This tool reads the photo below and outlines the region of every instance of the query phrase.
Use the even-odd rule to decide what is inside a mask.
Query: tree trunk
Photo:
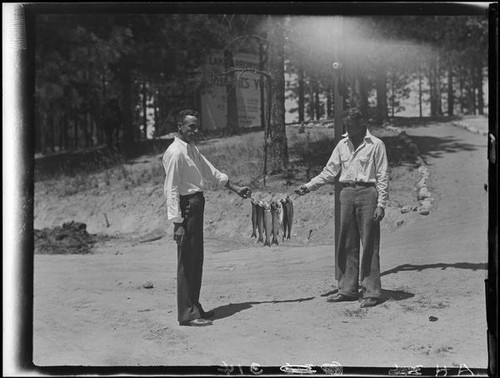
[[[36,114],[35,115],[35,152],[44,152],[43,149],[43,120],[42,111],[40,110],[40,106],[38,105],[35,110]]]
[[[227,91],[227,132],[231,135],[238,133],[239,126],[238,122],[237,91],[237,87],[238,83],[236,81],[235,75],[236,74],[232,73],[227,76],[226,93]],[[231,51],[227,50],[224,53],[225,69],[230,70],[234,68],[234,64],[233,55]]]
[[[321,118],[320,100],[319,97],[319,84],[317,80],[315,82],[314,92],[315,100],[314,99],[315,109],[316,119],[318,122]]]
[[[448,112],[447,112],[450,117],[454,115],[454,101],[453,80],[453,68],[449,66],[448,73]]]
[[[368,99],[367,80],[365,75],[364,74],[360,74],[359,79],[359,88],[360,106],[360,110],[364,118],[368,118],[368,112],[369,106]]]
[[[440,116],[443,114],[442,109],[441,85],[441,81],[439,63],[439,54],[437,51],[435,57],[436,62],[434,67],[435,73],[435,78],[436,100],[436,111],[438,116]]]
[[[477,114],[477,103],[476,99],[477,99],[476,93],[476,89],[475,86],[472,86],[471,91],[472,110],[472,114],[475,115]]]
[[[437,115],[436,104],[436,92],[435,87],[436,85],[434,73],[434,62],[432,61],[430,62],[429,73],[429,81],[430,103],[430,113],[431,117],[435,117]]]
[[[50,132],[49,135],[49,141],[50,145],[49,145],[52,152],[55,152],[55,129],[54,124],[53,107],[51,103],[49,110],[48,117],[48,124]]]
[[[308,112],[308,120],[311,122],[313,122],[315,118],[315,113],[314,94],[313,83],[311,79],[308,89],[309,89],[308,93],[309,97]]]
[[[69,146],[68,143],[68,137],[67,130],[68,126],[67,121],[68,123],[67,113],[65,112],[61,118],[61,129],[62,141],[63,139],[62,145],[65,150],[67,150]]]
[[[298,73],[298,114],[299,120],[298,118],[299,123],[300,123],[304,122],[305,118],[304,116],[305,104],[304,79],[304,70],[302,61],[299,62]]]
[[[483,70],[482,63],[483,62],[479,61],[477,67],[477,84],[478,96],[477,94],[478,100],[478,113],[481,115],[485,114],[484,113],[484,104],[483,83]]]
[[[395,75],[396,74],[392,73],[391,86],[391,115],[393,119],[395,115]]]
[[[58,126],[58,134],[59,138],[58,139],[58,143],[59,149],[60,151],[64,149],[64,142],[63,125],[63,118],[61,117],[59,117]]]
[[[84,137],[85,135],[85,147],[90,147],[91,145],[91,134],[89,129],[90,127],[89,116],[88,112],[85,112],[83,115]]]
[[[155,88],[153,101],[154,113],[153,118],[154,116],[154,127],[153,138],[160,136],[159,131],[159,126],[160,128],[159,121],[158,102],[158,89],[156,89]]]
[[[326,115],[327,119],[332,119],[333,117],[333,99],[332,86],[331,81],[328,85],[327,90],[327,95],[326,93],[327,99],[327,113]]]
[[[143,125],[143,139],[147,141],[147,97],[146,84],[146,80],[144,80],[142,84],[142,99],[143,117],[143,121],[142,119]]]
[[[132,119],[133,119],[132,108],[132,78],[130,64],[127,57],[124,57],[120,62],[119,78],[122,90],[122,102],[121,106],[123,134],[123,147],[121,149],[125,155],[133,152],[134,142],[134,133]]]
[[[419,91],[418,95],[419,99],[419,117],[421,118],[423,117],[422,96],[422,76],[421,67],[419,67],[419,74],[418,72],[419,78]]]
[[[476,115],[476,98],[474,74],[475,74],[474,70],[471,66],[469,73],[469,92],[470,104],[469,108],[471,112],[471,114]]]
[[[270,174],[282,172],[287,172],[288,166],[288,153],[285,124],[285,88],[284,65],[284,49],[285,43],[283,23],[285,19],[281,16],[269,16],[270,23],[269,44],[269,70],[272,78],[271,85],[271,121],[267,131],[266,141],[268,156],[268,170]]]
[[[75,149],[78,148],[79,144],[78,131],[78,111],[77,113],[75,108],[74,129],[74,147]]]
[[[260,85],[260,109],[261,128],[265,129],[266,125],[266,104],[265,87],[268,80],[260,77],[259,81]],[[259,42],[259,69],[264,72],[265,68],[264,47],[262,42]],[[267,100],[270,101],[270,99]]]
[[[90,113],[89,115],[90,133],[90,138],[91,146],[93,146],[95,145],[96,137],[96,127],[94,119]]]
[[[460,82],[459,80],[460,86],[460,114],[464,115],[464,95],[465,97],[464,88],[464,71],[462,66],[460,69]]]
[[[387,79],[386,78],[387,74],[384,67],[379,69],[376,80],[377,102],[377,118],[378,122],[382,123],[383,121],[387,119],[387,114],[388,110],[387,105],[387,92],[386,83]]]
[[[98,109],[99,116],[96,121],[98,124],[97,123],[98,144],[102,144],[105,143],[104,126],[103,128],[102,121],[102,114],[103,108],[107,102],[107,92],[106,77],[104,72],[101,79],[102,81],[102,97],[99,105],[100,105]]]

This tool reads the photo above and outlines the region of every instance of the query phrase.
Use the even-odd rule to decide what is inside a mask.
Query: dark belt
[[[183,199],[187,199],[192,198],[197,196],[204,197],[203,194],[203,192],[196,192],[191,194],[185,195],[181,195],[180,198]]]
[[[340,182],[340,184],[342,188],[349,187],[355,188],[356,187],[375,187],[375,183],[369,182],[354,182],[350,181],[352,182]]]

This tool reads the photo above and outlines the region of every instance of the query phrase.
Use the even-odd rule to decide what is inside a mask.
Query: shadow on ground
[[[439,269],[444,270],[448,268],[476,270],[487,270],[487,263],[471,263],[461,262],[452,264],[441,263],[422,265],[404,264],[383,272],[380,274],[383,276],[404,271],[422,271],[426,269]],[[272,304],[281,303],[298,303],[315,299],[315,297],[307,297],[309,298],[304,298],[289,300],[261,301],[234,303],[217,307],[212,310],[215,314],[214,319],[222,319],[233,315],[244,310],[249,309],[255,305],[268,303]],[[415,294],[400,290],[392,290],[382,289],[381,297],[379,299],[379,305],[387,301],[399,301],[408,299],[414,297]],[[327,297],[338,292],[338,288],[320,295],[322,297]],[[360,291],[360,296],[362,295],[362,291]]]
[[[390,274],[397,273],[401,271],[421,271],[427,269],[434,269],[439,268],[442,270],[449,268],[463,269],[467,269],[475,271],[480,269],[483,270],[489,269],[487,263],[469,263],[461,262],[459,263],[451,264],[441,263],[421,265],[405,264],[399,266],[381,273],[381,277]]]
[[[211,310],[215,313],[214,320],[226,318],[231,316],[241,311],[249,309],[255,305],[263,304],[267,303],[271,304],[284,303],[298,303],[311,300],[316,297],[307,297],[309,298],[304,298],[289,300],[260,301],[248,302],[237,303],[233,303],[226,305],[220,306]]]
[[[415,294],[407,292],[400,290],[394,290],[396,291],[382,289],[381,297],[379,299],[379,304],[381,304],[389,300],[396,301],[406,300],[415,296]]]
[[[414,127],[431,127],[447,122],[459,121],[462,118],[458,116],[448,117],[445,116],[443,117],[394,117],[389,120],[392,125],[399,127],[405,127],[409,128]]]
[[[412,141],[416,144],[420,153],[424,158],[428,157],[437,158],[449,153],[453,153],[463,151],[473,151],[486,148],[486,139],[484,144],[474,144],[458,142],[458,139],[451,137],[445,137],[441,138],[425,136],[415,136],[411,136]]]

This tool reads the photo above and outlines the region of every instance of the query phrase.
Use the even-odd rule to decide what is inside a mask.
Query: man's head
[[[200,117],[198,112],[194,110],[190,109],[186,109],[179,112],[176,117],[176,121],[179,135],[184,141],[188,142],[192,142],[196,141],[196,138],[199,131],[200,123],[199,119]]]
[[[363,119],[361,112],[356,108],[350,108],[343,112],[343,122],[346,128],[347,134],[348,132],[349,137],[355,138],[359,138],[363,137],[366,133],[366,125]]]

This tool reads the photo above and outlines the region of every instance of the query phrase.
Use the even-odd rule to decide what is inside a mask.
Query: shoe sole
[[[200,324],[184,323],[180,323],[180,326],[186,326],[197,327],[201,327],[213,325],[213,323],[211,322],[209,323]]]
[[[327,302],[331,303],[335,303],[346,302],[358,301],[358,298],[352,298],[346,297],[348,298],[337,299],[339,300],[333,299],[334,300],[328,299],[327,298]]]

